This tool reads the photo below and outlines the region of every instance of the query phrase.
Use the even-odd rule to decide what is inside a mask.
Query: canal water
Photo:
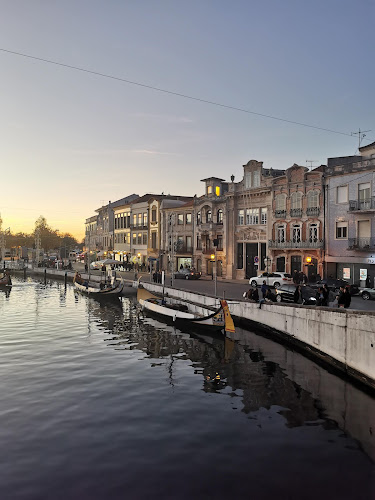
[[[0,290],[0,400],[0,499],[23,499],[257,499],[374,499],[375,423],[375,400],[369,395],[297,353],[252,332],[238,329],[232,339],[183,332],[141,315],[134,300],[125,299],[104,303],[75,293],[71,285],[65,286],[62,282],[14,279],[11,291]]]

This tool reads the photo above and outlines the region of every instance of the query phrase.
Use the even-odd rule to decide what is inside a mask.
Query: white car
[[[262,286],[264,280],[268,286],[272,286],[277,288],[283,284],[292,284],[293,280],[291,275],[287,273],[278,272],[270,273],[264,272],[255,277],[250,278],[249,283],[255,289],[258,285]]]
[[[102,260],[97,261],[91,262],[90,267],[92,269],[101,269],[104,261]]]

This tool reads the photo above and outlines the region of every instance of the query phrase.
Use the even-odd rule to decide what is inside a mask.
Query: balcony
[[[180,245],[176,244],[175,252],[179,254],[191,254],[192,252],[192,246]]]
[[[372,251],[375,250],[375,238],[367,237],[369,238],[349,238],[348,241],[348,250],[368,251]]]
[[[275,210],[275,218],[286,218],[286,210]]]
[[[362,212],[375,210],[375,197],[371,197],[371,198],[360,200],[350,200],[349,203],[349,211],[360,211]]]
[[[309,216],[319,216],[320,214],[320,208],[318,207],[308,207],[306,210],[306,215]]]
[[[148,229],[148,226],[146,225],[137,225],[131,224],[130,227],[130,229],[135,230],[144,230]]]
[[[294,218],[302,217],[302,208],[295,208],[290,210],[290,215],[293,219]]]
[[[219,226],[222,227],[223,225],[223,221],[215,223],[217,222],[209,221],[211,222],[203,222],[199,224],[199,228],[202,230],[206,230],[211,231],[216,229],[218,225]]]
[[[280,242],[276,240],[269,240],[269,248],[282,249],[319,249],[324,247],[324,240],[310,241],[309,240],[296,242],[292,241],[288,241]]]

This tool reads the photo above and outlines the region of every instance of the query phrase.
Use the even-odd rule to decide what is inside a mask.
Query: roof
[[[360,147],[359,150],[360,151],[366,151],[367,149],[371,149],[375,148],[375,142],[374,142],[372,143],[371,143],[365,146]]]
[[[205,182],[210,180],[214,180],[222,182],[225,182],[225,180],[217,177],[208,177],[210,178],[202,179],[201,182]]]

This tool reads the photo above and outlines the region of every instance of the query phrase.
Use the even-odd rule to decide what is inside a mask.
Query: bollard
[[[24,267],[23,271],[24,269],[24,279],[26,279],[26,267]]]
[[[66,288],[67,282],[67,272],[65,272],[64,279],[64,283]]]
[[[46,269],[44,269],[44,284],[46,284],[46,276],[47,272],[46,274]]]

